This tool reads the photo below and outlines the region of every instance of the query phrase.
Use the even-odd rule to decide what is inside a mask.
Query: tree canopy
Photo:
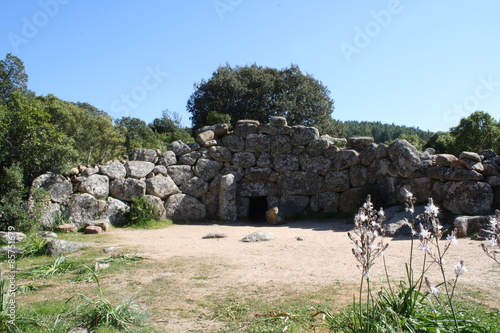
[[[296,64],[281,70],[254,65],[247,66],[238,66],[233,68],[229,65],[219,67],[213,74],[211,78],[195,85],[195,91],[191,96],[187,104],[187,110],[192,114],[193,131],[209,123],[208,115],[212,112],[229,115],[233,126],[238,119],[253,119],[264,123],[268,122],[269,116],[285,116],[290,125],[300,125],[315,126],[321,129],[335,130],[335,122],[331,119],[331,115],[334,110],[334,102],[330,97],[330,91],[319,81],[308,74],[303,74]]]

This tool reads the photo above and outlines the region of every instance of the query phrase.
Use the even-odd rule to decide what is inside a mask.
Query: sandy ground
[[[212,263],[223,262],[224,266],[216,268],[221,272],[211,282],[213,288],[236,288],[243,285],[266,286],[272,285],[281,288],[303,291],[316,289],[336,283],[357,283],[360,278],[360,272],[356,267],[357,263],[351,252],[352,244],[346,234],[353,226],[340,219],[333,221],[305,221],[291,222],[278,226],[263,224],[249,225],[237,224],[225,225],[221,224],[175,225],[164,229],[146,230],[112,229],[112,233],[117,245],[135,248],[138,254],[159,262],[174,258],[181,258],[198,264],[202,262]],[[485,255],[480,247],[481,242],[462,237],[457,244],[451,246],[446,256],[446,269],[449,277],[454,278],[453,265],[461,260],[465,261],[468,272],[458,280],[459,286],[466,287],[468,292],[486,294],[485,303],[500,309],[500,266]],[[389,245],[385,257],[391,279],[397,280],[405,277],[405,262],[409,259],[410,240],[385,238]],[[246,243],[241,241],[242,238],[258,230],[267,230],[274,234],[275,239],[267,242]],[[382,284],[385,280],[383,260],[379,257],[371,272],[371,281]],[[220,239],[202,239],[204,235],[214,232],[226,233],[229,237]],[[432,267],[427,274],[432,280],[437,282],[441,280],[436,267]],[[416,267],[421,267],[423,252],[416,248],[414,256]]]

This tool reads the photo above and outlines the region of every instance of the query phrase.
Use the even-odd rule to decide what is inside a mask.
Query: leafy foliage
[[[152,221],[156,221],[160,220],[160,213],[158,208],[155,204],[143,197],[137,197],[133,198],[128,215],[128,225],[139,226],[148,225]]]
[[[195,91],[191,96],[187,104],[188,111],[192,114],[191,118],[194,130],[208,124],[208,115],[214,111],[220,114],[228,114],[231,118],[231,124],[233,127],[238,119],[253,119],[266,123],[271,115],[284,116],[290,125],[298,125],[317,126],[328,121],[334,109],[334,101],[329,97],[330,92],[322,83],[311,76],[303,74],[297,65],[293,65],[282,70],[254,65],[233,68],[229,65],[219,67],[209,80],[203,80],[195,86]]]
[[[490,115],[482,111],[476,111],[468,117],[461,119],[459,125],[450,129],[450,133],[454,140],[454,144],[457,151],[476,151],[484,149],[492,149],[500,152],[500,124]]]
[[[343,126],[346,137],[355,136],[372,136],[377,143],[390,143],[397,139],[415,138],[417,137],[426,141],[431,137],[433,133],[429,131],[425,131],[418,128],[403,126],[392,124],[382,124],[381,122],[355,121],[344,121]]]

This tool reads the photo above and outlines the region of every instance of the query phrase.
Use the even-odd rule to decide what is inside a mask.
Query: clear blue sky
[[[29,87],[38,94],[53,94],[65,100],[88,102],[114,117],[131,116],[150,122],[166,109],[181,114],[184,125],[191,125],[185,104],[194,90],[193,84],[209,78],[220,64],[240,65],[255,64],[282,69],[294,63],[328,87],[335,102],[334,119],[378,121],[418,127],[430,131],[445,130],[458,124],[459,119],[477,110],[484,110],[497,119],[500,115],[500,2],[495,0],[461,1],[426,1],[404,0],[397,1],[279,0],[169,0],[159,1],[105,0],[1,0],[0,5],[0,57],[12,53],[23,60],[29,77]]]

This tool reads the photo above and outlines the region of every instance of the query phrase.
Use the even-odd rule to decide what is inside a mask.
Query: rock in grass
[[[47,255],[53,256],[57,256],[61,254],[67,253],[74,252],[87,246],[87,243],[76,242],[57,239],[52,239],[47,242],[45,251]]]
[[[26,239],[26,235],[24,233],[20,232],[14,232],[11,231],[7,232],[0,232],[0,239],[4,242],[9,244],[21,242],[25,240]]]
[[[215,232],[213,233],[209,233],[202,237],[202,239],[212,239],[227,238],[228,236],[227,234],[220,232]]]
[[[0,254],[4,254],[8,256],[15,255],[13,256],[18,256],[23,254],[24,251],[21,249],[17,247],[10,245],[6,246],[0,247]]]
[[[271,233],[267,231],[263,230],[262,230],[255,232],[247,236],[242,239],[243,242],[250,242],[269,241],[275,239],[275,236]]]

